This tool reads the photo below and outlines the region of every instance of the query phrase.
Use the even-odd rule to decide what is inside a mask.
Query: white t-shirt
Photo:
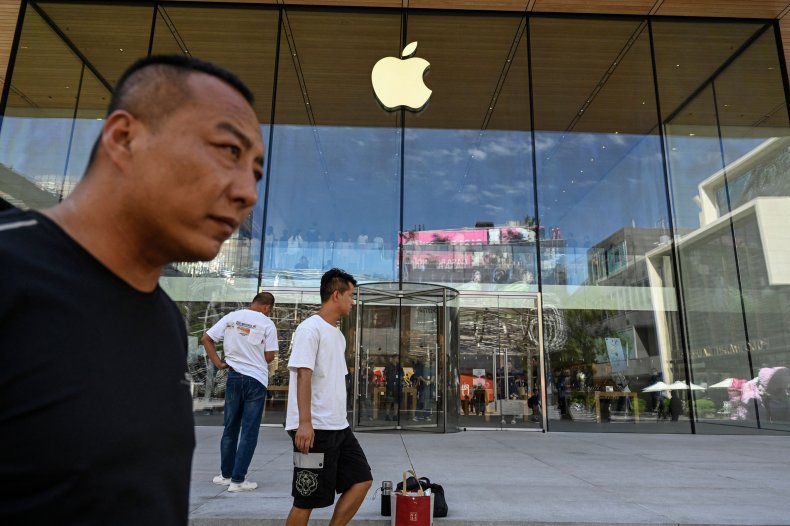
[[[294,334],[292,351],[288,364],[290,375],[286,424],[286,430],[297,429],[299,424],[299,413],[297,401],[297,368],[308,368],[312,370],[312,394],[311,407],[313,428],[321,430],[342,430],[349,426],[346,409],[346,387],[345,378],[348,373],[345,358],[346,341],[341,331],[336,327],[329,324],[319,315],[313,315],[298,326]]]
[[[278,348],[277,332],[274,323],[266,316],[259,312],[247,309],[242,309],[228,314],[207,331],[208,336],[215,342],[224,341],[225,362],[237,372],[254,378],[268,388],[268,364],[265,359],[264,352],[276,352]]]

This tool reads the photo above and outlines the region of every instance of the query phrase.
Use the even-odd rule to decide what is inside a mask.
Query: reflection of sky
[[[280,125],[275,127],[273,136],[269,209],[267,226],[271,226],[279,237],[285,228],[291,233],[300,228],[303,236],[309,228],[316,228],[325,240],[331,235],[338,239],[344,235],[354,239],[364,231],[371,237],[380,235],[392,244],[396,241],[398,228],[400,175],[399,170],[399,130],[390,128],[320,127],[315,135],[309,126]]]
[[[421,129],[407,129],[405,169],[406,181],[404,219],[405,229],[424,224],[424,229],[443,229],[473,227],[476,222],[490,222],[500,226],[510,221],[522,222],[526,216],[534,216],[532,193],[531,139],[529,132],[486,131]]]
[[[372,238],[379,235],[390,245],[396,241],[400,217],[400,130],[396,128],[318,127],[279,125],[274,128],[268,223],[278,236],[287,231],[317,229],[322,238],[346,236],[353,241],[362,232]],[[667,219],[663,169],[658,135],[567,133],[536,131],[539,203],[544,234],[559,226],[562,237],[588,247],[624,227],[654,228]],[[534,215],[531,139],[530,132],[430,129],[406,129],[404,226],[407,230],[421,224],[427,230],[471,227],[483,220],[499,226]],[[35,181],[64,174],[72,119],[39,119],[6,117],[0,136],[0,161]],[[697,228],[699,210],[693,201],[698,183],[722,168],[718,139],[680,134],[667,136],[678,227]],[[76,121],[69,162],[69,175],[80,176],[103,121],[84,119]],[[764,138],[724,139],[725,156],[731,162],[760,144]],[[261,227],[262,201],[256,209],[256,230]]]
[[[63,175],[65,168],[73,119],[4,117],[2,123],[2,133],[0,133],[0,162],[33,180],[38,179],[43,176]],[[75,163],[82,153],[73,149],[72,156]],[[102,122],[91,120],[99,125],[93,135],[95,140]],[[85,154],[83,164],[87,161],[87,154]]]
[[[86,168],[94,144],[101,132],[104,121],[98,119],[35,118],[3,117],[0,132],[0,162],[31,180],[38,183],[52,183],[54,178],[61,178],[65,171],[74,183],[81,178]],[[269,129],[268,125],[261,125],[262,134],[266,137]],[[69,151],[70,136],[72,145]]]
[[[663,179],[659,137],[652,135],[538,132],[538,195],[542,224],[548,228],[559,227],[562,237],[585,241],[586,246],[597,243],[623,227],[654,228],[659,221],[667,218],[663,187]]]

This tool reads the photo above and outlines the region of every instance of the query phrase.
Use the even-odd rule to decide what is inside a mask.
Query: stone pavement
[[[790,436],[774,436],[537,432],[471,431],[441,435],[407,432],[402,435],[418,474],[444,485],[450,516],[435,520],[435,525],[488,526],[568,524],[736,525],[790,525]],[[282,428],[262,427],[259,442],[247,479],[259,482],[257,491],[233,494],[210,481],[218,473],[221,427],[196,427],[197,445],[194,459],[190,509],[192,526],[282,525],[291,505],[290,490],[292,459],[290,440]],[[399,432],[369,432],[357,434],[373,469],[374,489],[384,480],[398,481],[409,464]],[[389,519],[380,516],[380,498],[372,489],[352,525],[389,525]],[[311,524],[326,525],[331,514],[331,508],[314,511]]]

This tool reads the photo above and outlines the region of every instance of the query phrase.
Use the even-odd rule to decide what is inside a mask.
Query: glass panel
[[[258,185],[258,201],[249,218],[223,246],[216,258],[208,262],[176,263],[166,268],[160,283],[184,311],[190,336],[190,369],[197,387],[195,393],[196,423],[221,424],[221,417],[214,412],[223,405],[226,372],[213,369],[198,341],[207,329],[229,311],[247,306],[258,291],[258,273],[261,254],[262,225],[266,182],[265,177]],[[191,6],[163,3],[158,6],[152,50],[153,54],[182,53],[210,61],[235,73],[249,86],[255,97],[254,107],[260,123],[264,144],[268,147],[276,53],[278,10],[240,6]],[[302,294],[283,294],[273,289],[276,303],[272,318],[278,329],[280,352],[270,366],[269,390],[263,422],[281,424],[285,419],[285,401],[287,397],[287,360],[291,335],[296,326],[316,309],[314,303],[304,306]]]
[[[400,319],[399,306],[389,301],[372,299],[358,303],[362,313],[359,332],[360,344],[360,364],[358,384],[359,411],[356,426],[361,427],[395,427],[403,417],[399,408],[407,406],[401,400],[407,395],[404,374],[399,351]]]
[[[62,197],[70,142],[83,67],[81,62],[34,9],[30,8],[26,12],[12,77],[10,95],[0,131],[0,196],[18,207],[40,209],[55,205]]]
[[[401,309],[401,362],[404,368],[404,376],[408,379],[409,387],[405,388],[401,414],[406,417],[400,421],[404,429],[413,429],[430,430],[444,425],[444,415],[441,409],[444,398],[443,388],[446,384],[443,380],[443,365],[440,361],[438,334],[442,327],[439,321],[439,312],[443,305],[432,302],[428,302],[421,298],[414,298],[403,302]]]
[[[459,426],[465,428],[509,428],[542,429],[540,355],[538,330],[539,318],[535,298],[512,295],[470,295],[466,293],[461,296],[459,315],[461,407],[462,413]]]
[[[788,197],[788,178],[782,163],[787,149],[787,111],[772,27],[753,23],[696,25],[690,22],[656,22],[654,26],[657,66],[662,99],[690,76],[701,83],[683,99],[669,97],[678,107],[669,107],[665,128],[675,216],[675,231],[685,312],[688,364],[693,389],[673,391],[672,397],[682,399],[684,415],[693,412],[698,432],[721,432],[721,424],[743,429],[787,425],[787,361],[784,326],[785,314],[781,269],[773,281],[768,277],[777,260],[771,224],[784,213],[771,209],[774,200]],[[686,365],[668,343],[660,339],[661,354],[667,358],[665,372],[684,381]],[[763,396],[776,371],[780,371],[771,384],[774,394]],[[687,43],[676,39],[680,33],[687,35]],[[768,418],[769,405],[777,409]],[[706,78],[697,72],[712,71]],[[772,217],[766,224],[760,217]]]
[[[220,296],[214,301],[186,301],[178,303],[183,313],[189,335],[190,351],[188,357],[189,368],[194,382],[193,392],[195,412],[195,421],[197,425],[223,425],[222,411],[227,374],[226,370],[217,370],[207,358],[202,345],[198,345],[199,338],[214,324],[226,314],[240,308],[246,308],[249,302],[224,302]],[[262,423],[269,425],[280,425],[286,421],[288,373],[287,364],[290,353],[293,332],[300,323],[317,312],[320,303],[317,292],[306,291],[300,292],[272,290],[276,303],[271,317],[277,328],[278,333],[279,351],[269,366],[269,385]],[[218,352],[223,356],[222,344],[218,344]]]
[[[284,419],[290,339],[296,325],[320,307],[315,285],[327,266],[343,266],[362,281],[383,280],[446,284],[466,291],[458,321],[433,298],[415,297],[401,305],[372,301],[364,314],[358,370],[348,380],[359,388],[358,426],[401,425],[434,430],[452,426],[457,412],[462,426],[539,428],[545,414],[554,430],[621,430],[636,427],[656,432],[790,430],[790,337],[787,330],[790,276],[784,231],[790,218],[790,122],[773,25],[761,22],[582,17],[536,16],[528,21],[521,14],[409,10],[407,42],[420,42],[416,54],[434,65],[425,79],[434,96],[423,113],[387,113],[375,102],[370,83],[371,68],[381,57],[400,55],[401,10],[201,4],[174,2],[111,3],[34,2],[26,11],[0,135],[0,196],[21,207],[45,208],[66,197],[82,176],[113,86],[128,63],[149,51],[191,54],[230,68],[252,87],[271,166],[250,219],[211,262],[171,265],[161,283],[182,309],[190,332],[189,360],[200,422],[220,423],[224,375],[207,367],[198,339],[222,314],[246,305],[262,284],[278,298],[274,316],[280,332],[280,353],[271,368],[270,396],[264,421],[278,426]],[[541,376],[534,297],[539,281],[544,300],[542,326],[548,367]],[[354,368],[355,323],[344,323],[350,369]],[[388,387],[386,368],[396,356],[402,369]],[[529,401],[546,383],[546,407]],[[411,385],[416,376],[431,377],[431,384]],[[656,102],[652,56],[655,60],[659,98]],[[454,337],[460,348],[461,361],[453,359]]]
[[[457,308],[456,291],[430,285],[406,284],[401,290],[396,283],[374,283],[360,286],[356,313],[359,339],[350,344],[359,350],[359,367],[356,371],[355,391],[349,390],[349,396],[357,399],[355,426],[368,429],[393,429],[398,428],[431,431],[456,430],[459,392],[446,378],[448,374],[457,375],[457,350],[454,346]],[[453,396],[453,401],[448,403],[448,396]]]
[[[535,223],[531,149],[528,65],[524,19],[520,16],[412,12],[409,17],[408,41],[419,41],[418,55],[440,66],[431,71],[425,80],[434,93],[428,108],[418,115],[406,114],[404,173],[405,181],[402,245],[404,281],[440,283],[462,290],[536,290]]]
[[[76,115],[72,134],[67,167],[62,193],[64,198],[70,193],[83,176],[87,167],[92,149],[101,133],[108,104],[112,93],[86,68],[83,74]]]
[[[251,89],[255,97],[254,107],[260,123],[264,143],[268,148],[276,52],[278,11],[273,9],[240,6],[228,7],[220,6],[204,7],[164,4],[159,6],[153,44],[153,53],[184,53],[212,62],[229,70],[239,76]],[[263,216],[266,182],[265,177],[258,185],[259,200],[249,218],[233,236],[223,244],[222,250],[213,261],[175,264],[168,274],[166,290],[171,291],[193,286],[197,276],[204,276],[203,283],[214,282],[216,287],[223,287],[227,294],[233,292],[226,300],[248,302],[257,290],[263,232]]]
[[[110,89],[128,62],[146,53],[152,9],[151,4],[132,6],[106,6],[42,2],[26,11],[25,35],[20,45],[14,76],[15,95],[6,113],[10,115],[21,111],[28,117],[37,112],[36,120],[28,120],[24,126],[13,118],[8,127],[18,130],[22,127],[36,135],[35,154],[25,155],[30,161],[44,164],[32,170],[45,172],[37,177],[37,184],[60,200],[67,196],[81,178],[87,166],[90,151],[101,130],[102,122],[110,97]],[[19,145],[27,141],[14,131],[11,140],[18,154],[26,150]],[[61,32],[85,59],[84,68],[81,60],[57,34],[56,30]],[[42,201],[34,200],[28,206],[40,208],[54,204],[48,197]],[[49,152],[42,156],[41,147],[48,144]],[[122,22],[107,23],[108,19]],[[37,63],[31,68],[30,60]],[[49,64],[53,59],[59,64]]]
[[[322,11],[290,8],[284,11],[277,85],[278,92],[273,135],[270,194],[267,208],[263,279],[265,286],[316,286],[323,270],[333,266],[342,267],[361,281],[395,279],[395,247],[398,229],[400,177],[399,166],[400,138],[396,118],[381,109],[371,93],[370,76],[372,67],[382,57],[392,53],[393,44],[399,41],[400,16],[391,12],[334,10]]]
[[[700,301],[716,300],[717,308],[701,312],[689,326],[690,334],[702,333],[701,343],[695,346],[690,340],[690,358],[695,384],[718,386],[696,394],[697,419],[704,424],[712,423],[751,427],[781,428],[787,426],[787,359],[783,321],[786,317],[782,284],[786,282],[774,248],[776,235],[771,223],[783,214],[771,207],[788,195],[788,177],[783,164],[787,148],[787,113],[773,31],[763,33],[746,49],[734,56],[731,64],[714,78],[709,92],[717,111],[720,165],[708,171],[708,177],[698,184],[699,227],[686,240],[686,251],[700,257],[706,256],[703,264],[710,284]],[[702,327],[710,324],[715,318],[721,330],[706,333]],[[710,265],[707,259],[712,257],[724,263]],[[720,324],[723,318],[727,320],[723,331]],[[755,34],[761,29],[750,26]]]
[[[551,430],[623,431],[623,426],[598,426],[594,423],[642,425],[652,422],[653,399],[640,391],[652,383],[661,365],[655,347],[657,328],[653,315],[654,295],[671,297],[671,290],[650,289],[646,255],[668,236],[668,216],[653,77],[649,34],[645,20],[624,20],[537,18],[531,20],[537,174],[541,232],[540,265],[544,306],[544,347],[548,358],[547,377],[549,406],[545,408]],[[680,431],[691,431],[687,423]]]

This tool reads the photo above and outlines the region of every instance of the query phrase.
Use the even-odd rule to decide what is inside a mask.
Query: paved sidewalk
[[[739,525],[790,525],[790,438],[781,436],[729,436],[537,432],[469,431],[444,435],[404,433],[404,440],[419,475],[428,477],[444,486],[450,511],[449,517],[435,520],[435,525],[490,526],[566,524]],[[259,483],[259,488],[252,492],[231,494],[210,481],[218,473],[221,427],[197,427],[191,498],[191,524],[196,526],[231,525],[282,525],[291,505],[290,490],[292,456],[289,438],[281,428],[261,428],[259,442],[248,478]],[[385,479],[397,482],[409,464],[398,432],[381,433],[356,433],[373,468],[374,489]],[[389,525],[389,519],[380,516],[380,497],[372,489],[353,524],[360,525]],[[325,525],[332,509],[316,510],[310,524]]]

